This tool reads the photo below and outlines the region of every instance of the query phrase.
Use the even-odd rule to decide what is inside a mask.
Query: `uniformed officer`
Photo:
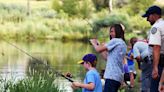
[[[149,7],[146,12],[142,17],[146,17],[147,18],[147,22],[148,20],[152,26],[150,31],[149,34],[148,40],[149,46],[153,47],[152,48],[153,60],[153,67],[152,74],[151,87],[150,92],[160,92],[158,91],[159,81],[161,76],[162,70],[164,66],[164,21],[161,17],[162,13],[161,15],[161,8],[157,6],[154,5],[154,6]]]

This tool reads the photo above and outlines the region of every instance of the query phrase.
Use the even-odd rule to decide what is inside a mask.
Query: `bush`
[[[105,17],[101,19],[95,20],[93,24],[94,24],[93,31],[95,31],[95,32],[100,30],[100,28],[104,27],[108,27],[112,25],[112,24],[119,23],[123,24],[128,32],[132,31],[131,30],[131,25],[129,23],[129,16],[126,14],[115,12],[114,12],[110,13],[110,14],[105,16]]]
[[[56,11],[52,10],[54,9],[44,8],[41,8],[37,9],[32,11],[32,12],[34,16],[39,16],[45,18],[50,18],[51,19],[56,17],[57,15]]]
[[[78,12],[79,17],[85,18],[89,18],[91,14],[91,12],[92,14],[94,10],[95,10],[93,6],[93,2],[92,4],[91,0],[81,0],[83,1],[79,2],[78,7],[79,12],[78,10],[79,14]]]
[[[57,0],[53,0],[52,4],[52,8],[59,13],[63,13],[63,12],[67,14],[69,15],[67,16],[73,17],[77,17],[88,18],[90,15],[94,10],[93,4],[91,0],[62,0],[64,1]]]
[[[131,23],[132,29],[132,31],[133,33],[139,35],[137,36],[141,36],[146,37],[147,35],[147,33],[150,27],[150,25],[148,21],[147,22],[145,18],[145,21],[143,17],[140,16],[142,15],[137,15],[130,18],[132,19],[128,22]]]
[[[2,22],[7,21],[16,22],[20,22],[25,20],[26,12],[25,13],[26,9],[26,8],[20,5],[12,4],[7,4],[9,5],[1,3],[0,4],[0,13],[1,11],[0,16],[0,20],[1,18]]]

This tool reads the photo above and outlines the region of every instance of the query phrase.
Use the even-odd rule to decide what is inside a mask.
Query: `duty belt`
[[[146,63],[147,63],[151,64],[152,62],[152,55],[151,56],[147,56],[142,60]]]
[[[160,54],[159,66],[164,67],[164,54]]]

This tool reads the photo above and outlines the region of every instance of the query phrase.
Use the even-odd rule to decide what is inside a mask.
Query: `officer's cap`
[[[153,6],[152,6],[147,9],[145,14],[141,16],[143,17],[147,17],[151,14],[156,14],[161,15],[161,8],[155,5]]]

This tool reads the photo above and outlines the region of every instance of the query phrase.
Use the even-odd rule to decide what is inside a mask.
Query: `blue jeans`
[[[158,66],[158,73],[160,77],[157,78],[159,79],[153,80],[155,79],[151,78],[151,83],[150,92],[159,92],[158,89],[160,78],[162,73],[163,67]]]
[[[146,62],[142,62],[141,67],[142,71],[141,76],[141,82],[142,80],[141,87],[141,92],[150,92],[151,81],[152,67],[152,63],[147,63],[150,61],[144,61]]]
[[[117,81],[109,79],[106,79],[105,82],[104,91],[102,92],[118,92],[119,86],[120,88],[121,83]]]

